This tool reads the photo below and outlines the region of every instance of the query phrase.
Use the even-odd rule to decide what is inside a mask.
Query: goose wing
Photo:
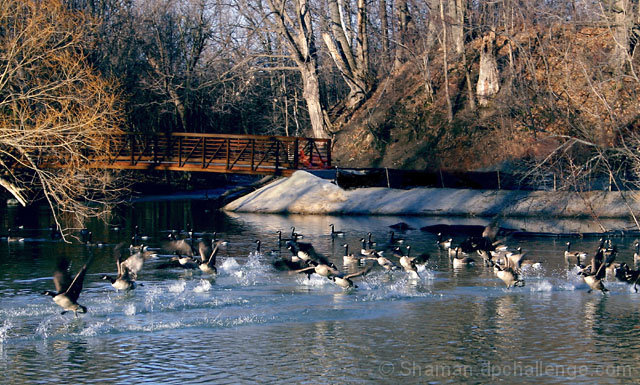
[[[142,269],[144,262],[145,258],[143,252],[137,252],[129,257],[123,262],[121,264],[122,273],[125,274],[125,270],[132,275],[134,279],[138,272]]]
[[[206,263],[209,261],[212,254],[211,248],[204,242],[199,242],[198,246],[198,250],[201,260],[201,262]]]
[[[292,270],[288,273],[290,274],[301,273],[309,272],[313,272],[315,271],[315,267],[313,266],[309,266],[311,267],[302,268],[304,269]]]
[[[193,256],[194,254],[193,249],[190,243],[183,239],[181,240],[171,241],[163,243],[163,248],[169,251],[174,251],[172,252],[178,251],[181,255]]]
[[[344,276],[343,278],[348,279],[360,276],[363,276],[367,274],[371,270],[371,266],[367,267],[367,268],[360,271],[349,274]]]
[[[84,278],[88,267],[91,263],[94,257],[90,257],[77,274],[65,292],[66,295],[71,301],[76,302],[79,296],[82,289],[83,285]]]
[[[53,279],[54,283],[57,293],[61,293],[65,291],[70,285],[72,281],[70,275],[68,271],[70,265],[69,261],[65,258],[61,258],[58,262],[57,266],[53,274]]]
[[[498,224],[498,219],[496,216],[484,229],[482,235],[482,237],[487,239],[493,242],[496,238],[498,234],[500,228]]]

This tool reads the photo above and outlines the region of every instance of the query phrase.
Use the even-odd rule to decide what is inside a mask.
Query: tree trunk
[[[357,31],[355,47],[351,47],[351,41],[344,32],[351,30],[342,24],[344,19],[341,7],[337,0],[328,0],[331,34],[323,33],[323,39],[333,60],[350,90],[344,106],[349,110],[357,108],[367,97],[371,87],[368,83],[370,69],[369,64],[367,21],[367,15],[366,4],[364,0],[357,0]]]
[[[448,74],[447,40],[446,25],[444,15],[445,17],[443,0],[440,0],[440,14],[442,25],[442,36],[441,43],[442,41],[443,59],[443,65],[444,83],[445,97],[447,105],[447,117],[449,122],[453,122],[453,114],[451,100],[450,98]]]
[[[498,93],[500,87],[499,82],[499,76],[497,67],[497,63],[494,50],[495,50],[495,32],[489,32],[483,39],[482,47],[480,56],[479,75],[478,82],[476,88],[476,94],[478,98],[479,105],[485,107],[488,105],[492,97]]]
[[[318,73],[317,54],[315,44],[311,15],[307,0],[297,0],[291,15],[287,12],[285,0],[269,0],[268,2],[275,19],[272,24],[288,47],[290,55],[301,74],[303,85],[303,96],[308,108],[312,134],[316,138],[328,138],[327,129],[330,125],[321,97],[321,88]]]
[[[317,65],[314,59],[313,63],[307,63],[300,68],[303,81],[303,97],[307,105],[311,125],[312,129],[313,137],[318,138],[328,138],[328,135],[325,129],[325,110],[321,102],[320,85],[317,72]]]
[[[456,54],[461,55],[464,49],[464,20],[465,6],[463,0],[448,0],[448,14],[451,21],[451,38]]]
[[[379,0],[379,15],[381,23],[381,29],[382,51],[385,63],[389,58],[389,28],[387,10],[387,5],[386,0]]]

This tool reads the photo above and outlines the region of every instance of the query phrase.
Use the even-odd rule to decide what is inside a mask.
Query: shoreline
[[[290,177],[277,180],[268,184],[225,205],[222,209],[226,211],[237,212],[320,215],[386,215],[484,217],[502,216],[516,218],[543,217],[557,218],[612,219],[624,219],[631,220],[630,207],[634,213],[640,213],[640,192],[623,192],[595,191],[584,193],[584,199],[574,192],[552,191],[488,190],[453,189],[449,188],[416,188],[408,190],[402,190],[378,187],[345,190],[327,180],[304,171],[297,171]]]

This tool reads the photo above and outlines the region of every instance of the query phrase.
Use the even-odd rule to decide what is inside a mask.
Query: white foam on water
[[[9,331],[13,326],[13,325],[9,320],[5,320],[0,328],[0,345],[2,345],[7,338],[8,333]]]
[[[240,269],[240,265],[238,263],[235,258],[226,258],[222,263],[220,267],[220,270],[227,273],[231,274],[231,273]]]
[[[89,337],[98,335],[101,330],[106,326],[104,325],[108,326],[108,324],[104,322],[96,322],[96,323],[89,325],[85,328],[79,333],[81,336],[89,336]]]
[[[136,308],[135,304],[131,303],[124,306],[123,313],[128,316],[132,316],[136,314]]]
[[[186,281],[180,281],[178,282],[173,284],[168,287],[168,290],[173,293],[180,293],[184,292],[187,284],[186,285]]]
[[[201,279],[199,285],[194,288],[193,291],[197,293],[202,293],[207,292],[211,289],[211,285],[210,281],[205,279]]]
[[[333,283],[327,278],[314,273],[309,278],[305,275],[296,278],[297,283],[304,286],[317,287],[322,287]]]
[[[550,292],[554,290],[554,286],[553,285],[550,281],[546,280],[540,280],[542,281],[527,282],[525,287],[528,287],[531,292]]]

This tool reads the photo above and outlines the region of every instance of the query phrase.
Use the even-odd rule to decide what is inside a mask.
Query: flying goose
[[[577,262],[576,265],[581,269],[577,274],[582,276],[584,281],[591,288],[587,291],[590,293],[594,290],[601,290],[603,293],[608,291],[602,282],[602,280],[606,275],[606,271],[605,250],[601,243],[601,244],[593,257],[590,265],[585,267],[580,264],[579,256],[575,257]],[[609,261],[612,262],[613,258]]]
[[[506,284],[507,288],[518,286],[524,286],[524,281],[520,277],[517,271],[513,269],[510,265],[509,259],[506,259],[506,265],[502,266],[492,261],[491,262],[493,265],[494,270],[494,274]]]
[[[144,257],[142,252],[138,252],[128,257],[126,260],[122,261],[122,256],[119,249],[116,252],[117,276],[114,278],[104,274],[100,279],[108,280],[115,289],[118,290],[126,291],[134,289],[136,286],[137,273],[141,270],[144,262]]]
[[[203,272],[208,273],[213,275],[217,274],[216,261],[216,257],[220,246],[226,245],[228,243],[226,241],[216,240],[218,241],[212,240],[212,250],[209,254],[209,248],[203,243],[205,242],[200,242],[199,247],[199,253],[201,257],[201,261],[198,265]]]
[[[353,278],[366,275],[371,269],[371,267],[362,270],[354,273],[349,274],[339,273],[341,274],[331,276],[330,279],[334,282],[339,286],[345,289],[351,288],[352,287],[357,288],[358,286],[354,284],[351,278]]]
[[[56,291],[46,291],[42,293],[51,296],[56,304],[63,308],[62,315],[69,311],[73,311],[76,318],[78,312],[83,313],[87,313],[87,308],[77,303],[77,301],[82,290],[84,278],[88,267],[94,259],[92,255],[85,263],[76,275],[72,280],[68,270],[70,264],[66,258],[61,258],[54,273],[53,278]]]
[[[399,262],[402,268],[416,278],[420,278],[417,269],[417,264],[421,264],[426,263],[429,258],[430,258],[429,254],[424,253],[417,257],[410,257],[411,245],[406,245],[407,253],[406,255],[402,255],[399,247],[395,249],[394,256],[397,256],[399,252]]]
[[[321,276],[329,278],[336,275],[340,275],[342,273],[331,263],[327,264],[323,263],[313,260],[309,260],[308,263],[310,266],[297,270],[293,270],[289,273],[307,273],[308,278],[313,272]]]

